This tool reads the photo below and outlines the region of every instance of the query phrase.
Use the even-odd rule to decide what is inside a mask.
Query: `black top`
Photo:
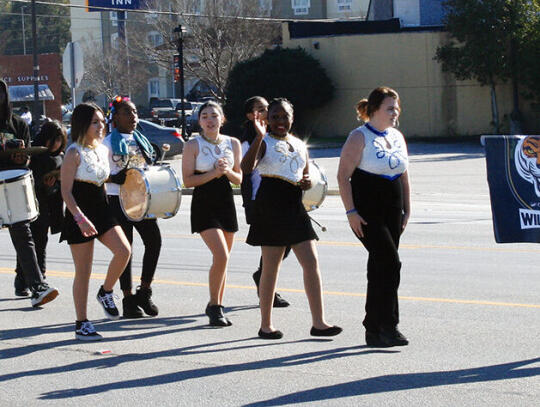
[[[31,142],[29,128],[25,121],[16,115],[10,115],[12,116],[5,121],[0,121],[0,148],[4,149],[5,144],[11,140],[18,139],[24,141],[25,147],[29,147]],[[25,167],[24,165],[20,165],[15,164],[8,158],[0,158],[0,170]]]

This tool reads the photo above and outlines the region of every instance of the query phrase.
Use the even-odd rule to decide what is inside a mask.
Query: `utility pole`
[[[37,42],[37,33],[36,10],[36,4],[35,0],[32,0],[31,6],[32,18],[32,41],[33,63],[33,75],[34,95],[34,99],[32,109],[32,117],[35,124],[39,123],[40,114],[39,99],[39,87],[38,85],[39,69]]]
[[[26,55],[26,47],[25,28],[24,11],[24,7],[21,7],[21,13],[22,29],[23,47],[23,55]]]
[[[183,27],[180,25],[173,30],[177,41],[177,49],[179,62],[180,72],[180,91],[182,123],[181,127],[182,133],[182,137],[186,137],[186,122],[184,100],[184,75],[183,52]]]

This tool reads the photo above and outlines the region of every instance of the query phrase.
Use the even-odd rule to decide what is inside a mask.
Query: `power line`
[[[224,15],[220,16],[170,11],[132,9],[126,10],[127,9],[109,7],[105,8],[97,6],[76,5],[61,3],[56,3],[48,1],[37,1],[34,3],[38,4],[49,5],[61,7],[85,9],[99,11],[116,11],[145,14],[164,15],[183,17],[208,18],[214,18],[240,20],[244,20],[258,22],[273,22],[277,23],[288,22],[327,22],[344,21],[341,19],[303,19],[262,17],[244,16],[232,16]],[[32,0],[10,0],[14,2],[30,4]],[[364,19],[364,17],[358,17],[353,20]]]

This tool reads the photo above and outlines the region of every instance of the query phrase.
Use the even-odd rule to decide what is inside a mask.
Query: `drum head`
[[[0,182],[13,182],[18,180],[22,178],[31,171],[27,170],[29,169],[11,169],[7,170],[4,170],[0,171]]]
[[[131,169],[127,171],[125,183],[120,188],[120,204],[127,218],[133,221],[139,221],[143,219],[146,214],[148,207],[148,192],[143,172],[136,169]]]

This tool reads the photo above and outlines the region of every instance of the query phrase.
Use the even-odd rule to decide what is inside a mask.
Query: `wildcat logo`
[[[533,184],[536,196],[540,198],[540,138],[528,136],[518,141],[515,150],[515,163],[516,169],[519,175],[528,182]]]

